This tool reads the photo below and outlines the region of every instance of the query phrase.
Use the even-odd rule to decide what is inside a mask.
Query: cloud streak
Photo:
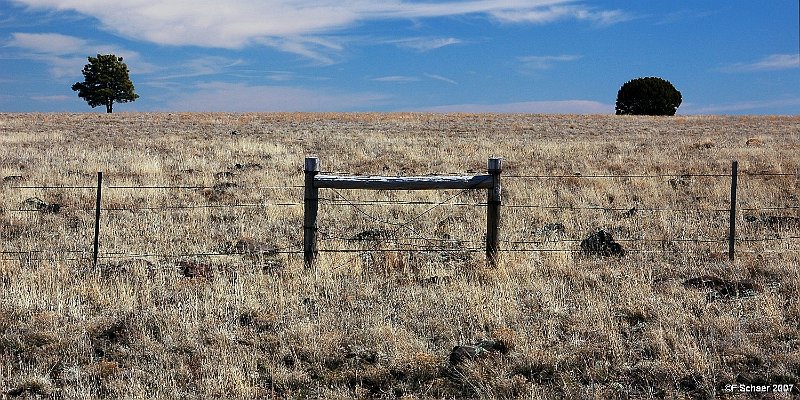
[[[390,41],[389,43],[394,44],[399,47],[410,49],[422,52],[426,52],[448,46],[463,43],[462,40],[455,38],[440,38],[418,37],[410,38]]]
[[[414,82],[420,81],[420,78],[409,76],[401,76],[396,75],[392,76],[386,76],[374,78],[369,79],[372,81],[383,82],[403,83]]]
[[[478,113],[521,113],[544,114],[609,114],[614,112],[614,105],[607,104],[595,101],[585,100],[564,100],[562,101],[539,101],[519,102],[495,104],[458,104],[438,106],[425,108],[420,111],[435,112],[455,112]]]
[[[298,43],[297,38],[338,32],[359,23],[395,19],[417,19],[471,15],[481,15],[501,22],[518,23],[545,23],[568,19],[574,19],[608,25],[626,20],[627,14],[618,10],[597,10],[573,0],[500,0],[438,1],[418,2],[406,0],[371,1],[367,0],[241,0],[234,2],[223,2],[208,0],[163,0],[159,1],[133,0],[111,4],[106,0],[13,0],[18,4],[37,10],[72,11],[98,19],[105,29],[126,37],[164,45],[191,45],[205,47],[236,49],[259,43],[269,45],[300,54],[306,51]],[[433,45],[439,47],[449,44],[446,37],[444,42]]]
[[[701,106],[690,104],[680,111],[681,114],[718,114],[739,113],[745,111],[752,111],[764,109],[774,109],[800,107],[800,97],[789,97],[781,99],[761,100],[746,101],[722,104],[712,104]]]
[[[429,78],[454,85],[458,84],[459,83],[455,81],[446,77],[436,74],[425,73],[424,76]]]
[[[531,56],[519,57],[519,61],[522,63],[525,70],[544,70],[552,68],[556,63],[576,61],[583,56],[578,55],[560,55],[556,56]]]
[[[773,54],[756,61],[747,63],[737,63],[731,64],[722,68],[722,71],[734,73],[739,72],[748,72],[771,71],[783,70],[800,68],[800,54]]]
[[[555,22],[560,20],[573,19],[591,22],[601,26],[606,26],[630,20],[634,18],[633,16],[620,10],[613,10],[601,11],[580,5],[556,5],[552,6],[536,8],[524,10],[504,10],[491,13],[493,17],[503,22],[522,23],[542,24]]]
[[[219,82],[209,82],[197,85],[193,90],[187,90],[169,101],[167,108],[177,111],[204,112],[296,112],[331,111],[349,111],[361,109],[369,109],[386,101],[386,96],[375,93],[348,93],[283,86],[250,86],[242,84]]]
[[[148,73],[154,71],[156,67],[143,61],[139,53],[110,45],[96,44],[84,39],[72,36],[53,33],[12,33],[11,38],[5,45],[22,49],[23,54],[18,57],[38,61],[49,65],[51,75],[56,78],[62,78],[68,76],[73,76],[82,69],[83,65],[87,62],[86,56],[98,54],[114,54],[124,58],[132,73]]]

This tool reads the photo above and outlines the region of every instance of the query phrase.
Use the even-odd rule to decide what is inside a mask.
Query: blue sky
[[[88,55],[113,53],[125,58],[140,100],[115,106],[115,111],[436,111],[558,113],[613,113],[616,94],[623,82],[642,76],[659,76],[672,82],[684,97],[678,114],[800,114],[800,12],[797,0],[716,0],[628,1],[600,0],[232,0],[0,0],[0,111],[105,111],[100,107],[93,110],[69,88],[83,77],[80,72]]]

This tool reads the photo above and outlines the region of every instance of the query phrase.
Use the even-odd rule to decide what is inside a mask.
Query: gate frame
[[[496,267],[498,259],[500,208],[502,204],[502,194],[500,176],[502,169],[502,158],[494,157],[488,159],[487,175],[443,176],[412,176],[404,177],[323,175],[319,173],[320,165],[318,157],[306,157],[304,165],[305,178],[304,195],[304,262],[307,267],[312,267],[318,251],[316,238],[319,197],[318,193],[320,188],[382,190],[406,190],[487,189],[487,222],[486,245],[486,261],[492,267]]]

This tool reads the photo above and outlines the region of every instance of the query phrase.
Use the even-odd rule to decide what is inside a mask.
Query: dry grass
[[[302,185],[304,155],[318,154],[324,171],[392,175],[481,172],[492,154],[504,157],[504,175],[726,174],[735,158],[740,170],[739,206],[748,209],[798,205],[798,177],[750,177],[747,173],[800,172],[800,117],[617,117],[391,114],[0,114],[0,177],[9,177],[0,188],[0,233],[6,250],[33,254],[3,254],[0,275],[0,397],[45,396],[64,398],[271,398],[464,398],[713,398],[729,383],[800,383],[800,264],[800,216],[795,209],[741,211],[739,237],[777,240],[739,243],[737,262],[727,263],[724,244],[675,241],[684,238],[726,239],[728,214],[711,210],[727,208],[729,179],[712,177],[504,179],[504,203],[601,209],[504,208],[501,232],[505,250],[538,247],[565,251],[505,251],[497,269],[486,268],[481,254],[463,251],[483,246],[484,208],[461,206],[438,206],[402,230],[367,216],[398,224],[428,210],[432,205],[360,205],[361,209],[323,202],[320,212],[321,249],[366,248],[360,253],[322,253],[314,271],[304,269],[299,255],[183,256],[190,254],[275,247],[296,249],[302,238],[302,207],[286,206],[157,209],[185,204],[302,203],[302,189],[273,189],[264,187]],[[104,189],[104,208],[130,209],[105,211],[102,223],[102,264],[96,269],[80,258],[91,254],[94,189],[20,189],[11,186],[68,185],[95,186],[96,171],[103,171],[106,185],[217,185],[215,189]],[[364,200],[484,202],[486,193],[321,191],[322,197]],[[629,251],[623,258],[596,258],[580,255],[576,241],[601,228],[613,233]],[[394,242],[381,239],[379,248],[416,249],[428,243],[416,236],[451,240],[449,252],[369,251],[373,244],[343,241],[372,228],[396,233]],[[683,286],[685,280],[705,275],[754,285],[754,296],[713,295],[714,285],[698,288]],[[455,367],[447,361],[454,346],[474,344],[491,338],[509,348]],[[56,214],[15,211],[31,196],[63,207]],[[564,232],[547,235],[544,225],[562,223]],[[507,243],[517,241],[547,241],[541,245]]]

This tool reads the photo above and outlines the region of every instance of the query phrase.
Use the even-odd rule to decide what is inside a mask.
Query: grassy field
[[[407,114],[198,114],[0,114],[0,239],[0,397],[120,398],[742,398],[725,390],[729,384],[794,384],[794,394],[769,393],[764,398],[792,398],[800,385],[800,177],[800,117],[669,117]],[[314,269],[303,268],[302,255],[303,158],[318,155],[324,172],[380,175],[483,174],[489,156],[503,157],[501,250],[498,268],[486,267],[483,251],[486,191],[320,191],[320,255]],[[727,261],[729,175],[733,158],[739,161],[737,259]],[[627,252],[622,258],[582,254],[580,241],[600,229],[610,232]],[[91,264],[96,172],[104,172],[100,265]],[[595,175],[647,175],[643,177],[599,178]]]

